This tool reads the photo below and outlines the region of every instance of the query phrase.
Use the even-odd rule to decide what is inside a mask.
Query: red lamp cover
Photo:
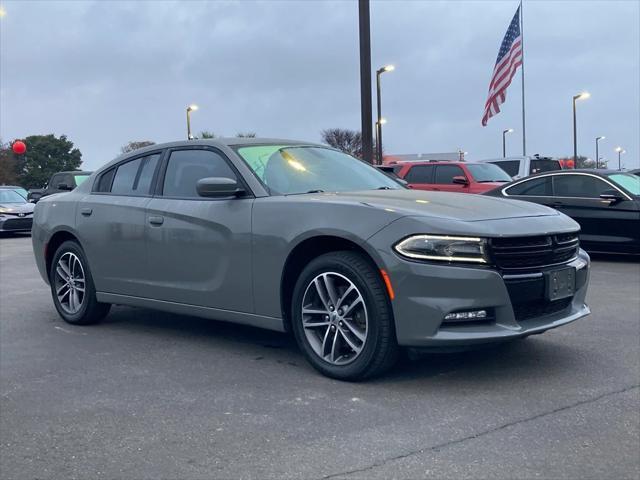
[[[27,148],[25,143],[19,140],[14,142],[12,146],[12,150],[15,154],[20,155],[24,154],[25,153]]]

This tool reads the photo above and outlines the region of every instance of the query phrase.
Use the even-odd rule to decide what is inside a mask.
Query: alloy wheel
[[[67,313],[72,315],[78,313],[82,307],[85,297],[85,289],[86,285],[84,269],[80,260],[77,255],[72,252],[65,252],[59,259],[56,265],[55,282],[55,290],[58,302],[63,310]]]
[[[358,357],[364,348],[367,339],[368,321],[367,311],[364,299],[357,287],[345,276],[335,272],[325,272],[316,276],[308,285],[303,296],[302,307],[302,324],[306,338],[315,353],[326,362],[336,365],[345,365],[350,363]]]

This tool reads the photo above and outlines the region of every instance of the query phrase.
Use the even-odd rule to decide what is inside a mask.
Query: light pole
[[[512,128],[508,128],[510,129],[503,130],[502,135],[502,144],[503,158],[507,157],[506,156],[506,134],[511,133],[514,131]]]
[[[381,118],[380,120],[375,122],[375,137],[376,151],[377,149],[378,144],[379,146],[379,133],[381,130],[381,125],[382,125],[386,124],[386,120],[385,118]],[[382,164],[382,160],[380,160],[379,162],[380,166]]]
[[[577,135],[576,114],[576,101],[580,99],[586,99],[590,97],[590,94],[587,92],[583,92],[573,96],[573,132],[574,154],[574,168],[577,168]]]
[[[387,65],[380,68],[376,71],[376,81],[377,103],[377,110],[376,133],[377,140],[376,141],[377,163],[382,165],[382,125],[386,122],[382,122],[381,103],[381,91],[380,78],[383,73],[392,71],[396,68],[392,65]]]
[[[604,139],[607,137],[603,136],[599,136],[595,138],[596,153],[596,157],[595,155],[596,163],[596,167],[594,168],[598,169],[599,167],[599,141]]]
[[[618,154],[618,169],[620,172],[621,168],[621,154],[626,153],[626,152],[622,147],[618,146],[615,150]]]
[[[186,110],[187,122],[187,128],[188,140],[192,140],[194,138],[192,134],[191,133],[191,124],[190,120],[191,112],[194,111],[198,110],[198,106],[194,104],[188,106]]]

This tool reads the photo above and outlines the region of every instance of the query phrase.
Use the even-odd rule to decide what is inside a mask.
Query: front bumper
[[[589,278],[590,260],[586,253],[580,249],[578,257],[562,265],[537,269],[531,273],[543,274],[531,279],[511,279],[497,270],[480,267],[446,265],[408,261],[391,254],[386,255],[385,259],[396,296],[392,303],[395,318],[397,338],[400,345],[415,347],[457,347],[508,340],[539,333],[574,321],[591,313],[585,302]],[[574,267],[576,271],[576,289],[572,297],[552,302],[544,300],[544,272],[568,266]],[[483,310],[490,312],[489,318],[473,322],[447,322],[444,317],[451,312]]]
[[[30,232],[32,228],[33,216],[31,215],[20,217],[16,215],[0,215],[0,232]]]

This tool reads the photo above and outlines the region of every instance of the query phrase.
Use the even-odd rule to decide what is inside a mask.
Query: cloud
[[[71,1],[63,2],[8,1],[0,32],[0,134],[4,140],[36,133],[65,133],[83,150],[86,168],[95,168],[114,157],[128,140],[169,141],[185,137],[184,108],[194,101],[202,108],[192,116],[194,129],[232,135],[239,131],[256,130],[260,135],[317,140],[322,129],[334,126],[360,128],[357,4],[353,2],[285,1],[185,1]],[[397,70],[383,76],[383,112],[388,121],[384,131],[385,151],[398,153],[467,150],[474,159],[500,155],[502,128],[514,127],[516,131],[509,139],[509,151],[520,153],[520,79],[515,77],[502,112],[483,129],[480,120],[495,55],[518,2],[374,1],[371,6],[373,67],[394,62]],[[586,88],[593,97],[579,105],[579,152],[592,156],[594,136],[608,136],[601,149],[612,160],[614,143],[625,145],[629,166],[638,163],[640,124],[639,7],[637,2],[525,2],[525,47],[529,151],[561,156],[571,153],[571,94]]]

